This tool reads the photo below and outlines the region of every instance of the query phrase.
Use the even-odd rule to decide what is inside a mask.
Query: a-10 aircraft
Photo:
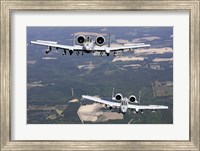
[[[108,57],[110,53],[113,52],[116,57],[116,51],[122,51],[127,50],[125,49],[131,50],[139,48],[150,47],[150,44],[140,43],[130,44],[126,44],[119,46],[111,46],[111,42],[110,33],[109,36],[109,44],[107,45],[105,45],[105,37],[103,36],[98,36],[97,35],[96,40],[93,40],[91,36],[88,36],[80,35],[75,38],[75,34],[73,40],[73,45],[68,45],[58,44],[57,42],[51,41],[42,41],[44,40],[31,41],[31,44],[41,45],[43,46],[47,46],[46,54],[47,54],[53,49],[51,48],[62,49],[63,51],[63,55],[66,55],[68,50],[70,55],[72,55],[75,51],[78,56],[80,53],[81,52],[83,56],[83,53],[90,53],[99,52],[101,56],[105,53]]]
[[[138,101],[135,95],[131,95],[129,98],[121,96],[123,95],[119,93],[117,93],[114,97],[114,88],[113,90],[112,97],[112,101],[104,100],[100,98],[94,96],[82,95],[82,98],[90,100],[98,103],[105,104],[105,106],[111,108],[109,109],[115,108],[119,108],[119,111],[124,114],[125,113],[130,110],[134,112],[134,113],[138,113],[140,110],[142,114],[143,112],[143,110],[152,110],[152,112],[156,112],[156,110],[159,110],[168,109],[168,106],[158,105],[139,105],[140,101],[140,95]],[[117,101],[118,102],[113,102],[113,101]]]

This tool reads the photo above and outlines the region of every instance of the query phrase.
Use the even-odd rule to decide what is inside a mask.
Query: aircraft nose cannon
[[[134,112],[136,114],[140,113],[139,112],[139,109],[135,109]]]
[[[88,45],[86,45],[85,48],[87,50],[91,50],[91,47]]]
[[[156,110],[154,109],[153,108],[152,113],[156,113]]]
[[[106,46],[105,52],[108,57],[110,53],[110,49],[107,47]]]
[[[105,51],[106,53],[110,53],[110,49],[108,48],[106,48]]]

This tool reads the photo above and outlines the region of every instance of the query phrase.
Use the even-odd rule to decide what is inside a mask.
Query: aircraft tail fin
[[[72,97],[71,100],[74,100],[80,103],[80,106],[82,106],[82,104],[81,99],[78,99],[74,94],[74,90],[75,89],[71,88]]]
[[[73,35],[73,47],[75,44],[75,32]]]
[[[138,96],[138,103],[140,103],[141,99],[140,101],[141,97],[141,91],[140,89]]]
[[[109,48],[111,45],[111,34],[109,32]]]
[[[74,91],[72,87],[71,89],[72,97],[74,97]]]
[[[113,86],[112,97],[111,99],[114,100],[114,90],[115,88]]]

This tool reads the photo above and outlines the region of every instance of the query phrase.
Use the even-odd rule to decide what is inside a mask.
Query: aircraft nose
[[[88,46],[86,46],[86,50],[90,50],[90,47]]]
[[[86,43],[84,46],[86,50],[90,50],[90,45]]]

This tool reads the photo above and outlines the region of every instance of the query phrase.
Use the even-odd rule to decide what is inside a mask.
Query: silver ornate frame
[[[200,91],[199,87],[200,83],[199,79],[200,75],[200,59],[199,40],[200,36],[199,31],[200,27],[199,24],[200,20],[199,16],[200,10],[200,0],[188,0],[182,1],[170,0],[172,1],[165,0],[145,0],[141,1],[133,0],[123,0],[119,1],[109,0],[96,1],[90,0],[77,1],[67,0],[48,1],[46,0],[0,0],[1,4],[0,9],[1,23],[0,27],[1,33],[0,39],[1,43],[0,52],[0,105],[1,108],[0,113],[0,149],[5,151],[14,150],[199,150],[200,134],[199,128],[200,128],[199,122],[200,118],[199,113],[199,108],[200,104],[199,95]],[[11,84],[11,76],[12,72],[11,69],[11,39],[10,32],[11,22],[10,20],[12,11],[17,11],[19,10],[24,10],[28,11],[41,10],[43,11],[48,10],[107,10],[139,11],[148,10],[152,11],[163,10],[169,11],[176,10],[188,10],[190,13],[190,53],[190,65],[189,63],[190,70],[189,74],[190,78],[189,92],[190,96],[190,137],[189,141],[80,141],[36,141],[15,141],[11,140],[11,98],[10,93],[12,85]]]

